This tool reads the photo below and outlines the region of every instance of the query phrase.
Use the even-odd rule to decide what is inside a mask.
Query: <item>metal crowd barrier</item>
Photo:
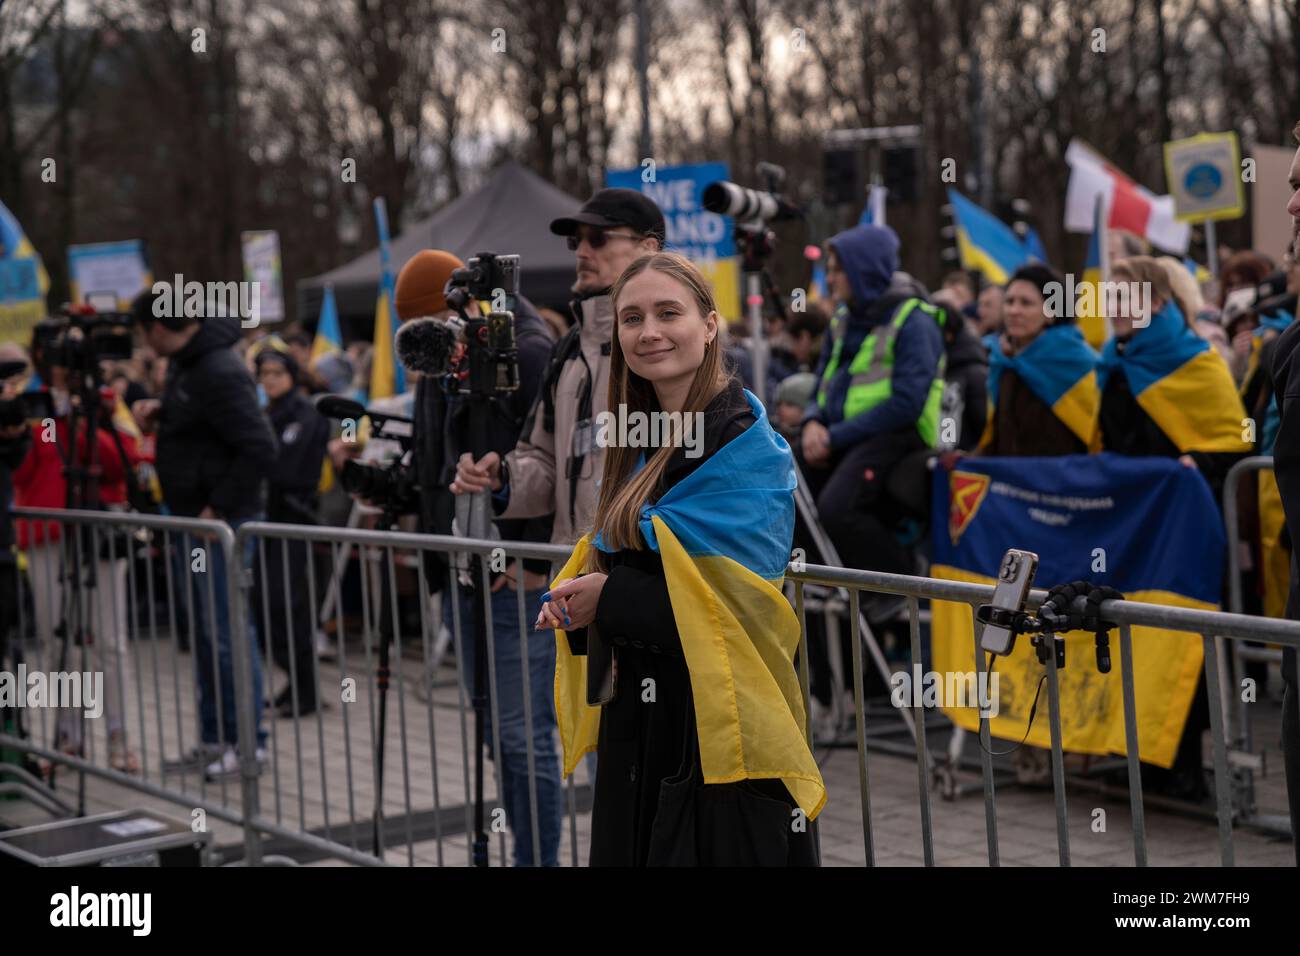
[[[225,845],[226,856],[248,865],[333,858],[360,865],[470,863],[473,859],[471,715],[465,669],[470,632],[461,616],[462,557],[473,553],[492,563],[521,557],[563,562],[569,549],[558,546],[349,529],[247,523],[233,531],[221,523],[136,515],[15,509],[15,516],[68,528],[88,528],[63,555],[64,563],[84,568],[105,540],[108,565],[129,549],[123,592],[88,602],[65,583],[58,597],[67,614],[99,609],[92,642],[69,646],[94,666],[115,600],[127,605],[128,650],[113,657],[107,677],[122,689],[120,720],[141,763],[138,774],[111,768],[107,721],[90,721],[81,753],[61,752],[56,721],[44,710],[29,721],[28,736],[0,733],[0,745],[33,754],[77,776],[78,811],[85,812],[87,779],[101,779],[235,825],[239,839]],[[871,803],[872,742],[867,727],[860,595],[864,590],[905,596],[912,660],[921,661],[922,601],[948,601],[975,607],[991,600],[993,587],[812,565],[789,569],[786,588],[806,636],[810,586],[833,589],[847,599],[853,654],[853,703],[863,852],[873,866],[879,849]],[[1111,600],[1101,610],[1118,624],[1134,861],[1146,866],[1148,850],[1138,753],[1131,625],[1153,626],[1201,635],[1210,700],[1217,699],[1225,677],[1214,639],[1252,640],[1300,646],[1300,623]],[[221,606],[229,613],[239,774],[207,780],[201,768],[167,766],[162,757],[184,752],[197,738],[199,650],[207,650],[219,675],[221,654],[201,635],[217,633]],[[345,583],[333,590],[338,664],[311,658],[311,674],[302,673],[290,655],[287,675],[273,677],[271,641],[293,632],[292,608],[284,604],[285,627],[278,632],[268,603],[251,616],[255,593],[302,597],[314,623],[324,579]],[[497,860],[509,862],[503,802],[501,675],[496,654],[487,654],[494,786],[485,800]],[[558,758],[533,746],[537,722],[529,669],[521,669],[526,774],[511,785],[526,786],[533,861],[542,859],[539,805],[544,763]],[[1061,724],[1063,708],[1053,656],[1045,670],[1059,863],[1071,862]],[[1221,862],[1234,864],[1234,824],[1224,711],[1211,706],[1215,800]],[[925,865],[936,864],[926,709],[917,703],[910,725],[916,759],[919,842]],[[283,680],[293,703],[314,683],[324,708],[283,721],[266,717],[265,766],[258,765],[255,671],[260,661],[263,699]],[[981,770],[988,863],[1000,863],[997,798],[987,722],[981,718]],[[21,656],[48,670],[64,650],[46,608],[31,639],[17,641]],[[568,826],[559,854],[579,865],[578,805],[590,800],[590,788],[570,778],[565,792]],[[539,637],[522,589],[513,599],[521,661]],[[451,555],[440,600],[430,600],[425,554]],[[247,554],[255,558],[223,596],[211,572],[215,558],[230,566]],[[456,678],[442,677],[440,643],[456,645]],[[22,780],[55,811],[62,791]],[[435,606],[450,596],[450,636],[444,633]],[[28,545],[26,561],[57,561],[57,553]],[[809,699],[808,654],[798,655],[805,704]],[[387,674],[378,662],[385,635],[393,648]],[[972,633],[978,672],[984,670],[978,623]],[[350,576],[342,566],[342,549],[351,548],[356,566]],[[227,724],[221,694],[214,695],[220,728]],[[40,590],[50,606],[55,603],[47,574]],[[125,550],[112,528],[133,532]],[[1040,589],[1031,596],[1032,607],[1046,597]],[[387,679],[386,708],[379,703]]]
[[[1262,811],[1258,804],[1255,776],[1264,769],[1262,754],[1258,753],[1252,720],[1253,708],[1243,695],[1229,692],[1224,697],[1224,713],[1230,744],[1229,758],[1233,769],[1233,798],[1239,817],[1244,824],[1281,834],[1290,834],[1291,822],[1288,815]],[[1242,531],[1239,513],[1238,492],[1243,478],[1273,471],[1272,456],[1253,456],[1237,462],[1229,471],[1225,479],[1222,502],[1227,544],[1228,591],[1227,610],[1234,613],[1244,613],[1242,552],[1238,540]],[[1255,645],[1242,641],[1232,641],[1230,649],[1231,667],[1238,683],[1247,671],[1247,661],[1279,665],[1283,659],[1280,649]],[[1247,530],[1247,538],[1259,538],[1259,527]],[[1221,640],[1218,645],[1221,662],[1225,655]]]

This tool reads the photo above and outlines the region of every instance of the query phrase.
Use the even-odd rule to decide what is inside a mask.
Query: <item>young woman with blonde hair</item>
[[[612,343],[608,409],[629,419],[681,412],[685,426],[657,447],[608,444],[593,529],[582,538],[548,594],[536,626],[558,629],[556,703],[567,774],[591,748],[599,754],[591,830],[591,865],[815,865],[817,854],[811,823],[825,802],[825,788],[807,742],[804,706],[793,662],[801,630],[781,587],[794,531],[793,458],[788,444],[771,427],[762,404],[724,369],[718,309],[706,280],[686,258],[662,251],[637,259],[612,287],[616,325]]]

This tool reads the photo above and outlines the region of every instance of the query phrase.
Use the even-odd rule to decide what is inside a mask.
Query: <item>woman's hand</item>
[[[469,453],[461,454],[457,464],[456,476],[449,489],[455,494],[470,494],[487,489],[495,492],[500,490],[502,486],[500,475],[500,455],[495,452],[490,452],[477,462],[473,461],[473,456]]]
[[[550,627],[571,630],[588,626],[594,620],[600,594],[607,578],[606,573],[594,572],[570,579],[564,579],[556,583],[547,594],[534,629]]]
[[[829,462],[831,452],[829,431],[825,425],[815,420],[809,420],[803,427],[801,435],[802,450],[805,461],[812,465],[823,466]]]

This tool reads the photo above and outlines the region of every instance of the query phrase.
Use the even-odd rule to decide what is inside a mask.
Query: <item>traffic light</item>
[[[899,202],[916,202],[919,192],[920,146],[911,145],[886,147],[882,150],[882,160],[884,184],[888,190],[891,200]]]
[[[863,154],[859,147],[825,149],[823,153],[823,191],[824,201],[829,205],[852,204],[861,205],[865,193]]]

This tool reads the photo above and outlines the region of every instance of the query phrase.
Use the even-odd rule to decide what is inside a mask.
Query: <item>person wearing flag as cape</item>
[[[1017,270],[1006,285],[1004,304],[1004,331],[990,350],[989,411],[985,432],[976,453],[984,456],[1035,457],[1077,454],[1095,450],[1099,394],[1095,371],[1099,355],[1088,345],[1075,322],[1073,309],[1066,307],[1051,315],[1048,290],[1065,286],[1059,275],[1047,265],[1032,263]]]
[[[1112,320],[1115,334],[1104,347],[1097,374],[1101,391],[1100,434],[1104,450],[1126,455],[1171,457],[1197,470],[1206,478],[1216,501],[1221,500],[1223,483],[1229,468],[1251,450],[1243,434],[1246,413],[1228,367],[1218,353],[1194,331],[1175,299],[1167,273],[1155,258],[1135,255],[1113,265],[1112,281],[1147,285],[1150,289],[1149,315],[1129,295],[1127,308],[1121,297]],[[1174,764],[1169,771],[1147,765],[1143,784],[1168,796],[1195,802],[1208,795],[1202,766],[1201,735],[1209,725],[1208,697],[1202,676],[1189,711]]]
[[[1228,469],[1252,449],[1243,432],[1246,413],[1236,386],[1225,363],[1208,342],[1198,336],[1179,307],[1165,270],[1153,257],[1135,256],[1120,260],[1112,269],[1113,282],[1149,284],[1151,315],[1140,317],[1130,295],[1128,309],[1119,297],[1117,313],[1112,319],[1116,335],[1105,345],[1096,374],[1101,392],[1100,432],[1103,449],[1123,454],[1171,456],[1200,471],[1219,500]]]
[[[556,704],[566,775],[593,748],[599,753],[591,829],[590,865],[816,865],[817,847],[811,824],[825,804],[825,787],[807,741],[804,706],[793,663],[801,628],[781,588],[793,535],[795,474],[790,446],[774,431],[759,400],[723,369],[717,306],[707,282],[691,262],[673,253],[652,253],[633,262],[612,288],[615,317],[607,407],[645,415],[661,412],[696,414],[703,425],[703,443],[689,449],[676,440],[645,449],[628,445],[607,448],[594,521],[551,586],[535,626],[557,629]]]

